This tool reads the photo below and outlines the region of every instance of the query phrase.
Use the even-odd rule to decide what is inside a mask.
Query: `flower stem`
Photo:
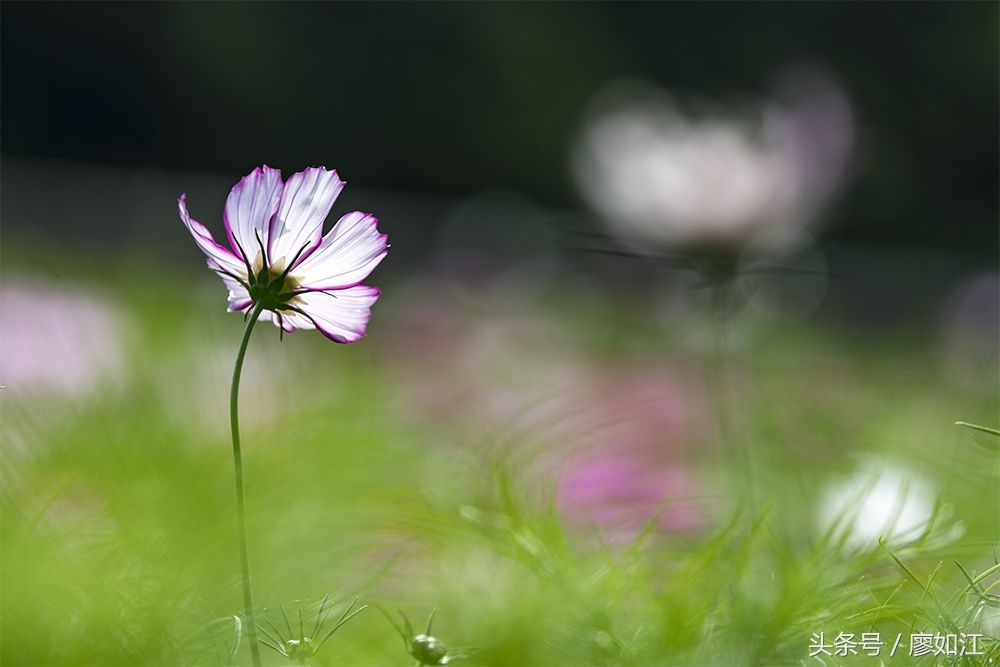
[[[233,451],[237,513],[241,563],[242,583],[247,632],[249,638],[253,667],[261,667],[261,661],[254,614],[248,552],[244,494],[243,471],[238,419],[238,400],[240,379],[245,355],[253,328],[262,311],[262,304],[257,303],[251,313],[247,322],[233,372],[230,400],[230,410]]]
[[[733,488],[742,489],[742,500],[753,514],[757,512],[755,482],[754,459],[745,424],[741,423],[740,414],[737,409],[739,385],[733,358],[731,325],[734,290],[732,278],[712,286],[711,300],[713,321],[712,326],[714,342],[708,379],[710,390],[714,397],[720,439],[738,461],[734,468],[736,478]]]

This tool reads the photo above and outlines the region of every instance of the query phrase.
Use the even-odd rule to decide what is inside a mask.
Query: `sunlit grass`
[[[911,633],[982,634],[981,655],[961,664],[985,664],[997,658],[997,600],[998,458],[990,436],[954,425],[959,420],[996,426],[995,391],[951,385],[927,359],[926,346],[893,338],[856,340],[832,330],[784,330],[747,354],[741,362],[751,380],[737,410],[755,464],[755,506],[730,502],[735,456],[714,444],[711,423],[695,436],[693,459],[702,490],[703,529],[671,534],[650,525],[629,543],[607,542],[595,531],[564,520],[553,501],[555,482],[537,459],[540,445],[512,424],[457,433],[447,418],[423,418],[409,406],[413,387],[402,382],[388,355],[395,303],[388,289],[367,341],[347,349],[298,333],[277,346],[277,332],[262,326],[250,349],[243,408],[250,540],[258,607],[267,621],[283,631],[282,605],[292,613],[288,637],[296,635],[300,608],[309,624],[327,593],[338,616],[352,599],[405,613],[418,629],[435,608],[434,634],[467,664],[762,664],[808,664],[812,634],[879,632],[887,646],[901,633],[904,648],[886,664],[939,664],[952,658],[906,656]],[[148,299],[149,284],[104,289],[123,303],[131,322],[127,380],[81,399],[3,395],[2,654],[3,664],[248,664],[246,642],[236,645],[240,598],[224,388],[242,323],[221,311],[217,292],[187,301],[185,288]],[[929,476],[941,492],[931,526],[903,541],[854,548],[816,524],[817,506],[826,483],[852,470],[852,454],[865,452],[908,462]],[[610,365],[649,359],[697,370],[701,361],[650,327],[608,337],[609,312],[556,312],[584,336],[589,354]],[[311,664],[412,665],[394,628],[372,607],[337,630]],[[856,657],[826,657],[826,664],[877,664],[860,652]],[[287,664],[289,658],[266,651],[265,664]]]

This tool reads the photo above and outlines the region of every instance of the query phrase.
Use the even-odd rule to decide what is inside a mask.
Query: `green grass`
[[[471,665],[751,665],[822,664],[808,657],[811,634],[879,632],[887,643],[902,633],[903,649],[884,664],[986,664],[997,659],[998,595],[998,457],[990,436],[954,425],[959,420],[997,426],[996,389],[953,386],[929,359],[929,345],[895,338],[859,338],[826,329],[781,331],[756,347],[741,361],[748,382],[733,409],[754,464],[754,504],[728,501],[742,459],[715,444],[712,427],[695,433],[690,454],[706,497],[703,529],[674,535],[649,528],[631,544],[608,544],[561,517],[552,505],[552,484],[535,459],[539,446],[514,423],[469,429],[464,415],[429,419],[407,408],[414,386],[401,381],[397,361],[423,344],[413,339],[401,354],[394,310],[403,306],[387,289],[368,339],[356,346],[334,346],[311,332],[291,335],[279,346],[269,324],[255,333],[248,358],[263,368],[246,376],[243,432],[255,596],[265,621],[284,631],[283,604],[296,634],[299,609],[310,626],[324,595],[331,594],[335,618],[356,595],[371,607],[343,626],[310,662],[316,665],[413,665],[392,625],[373,607],[403,611],[417,628],[435,608],[434,634]],[[150,300],[145,282],[107,291],[122,302],[131,320],[128,380],[83,399],[3,394],[2,617],[0,656],[4,665],[125,665],[250,664],[245,640],[231,658],[241,601],[234,520],[226,386],[242,323],[222,310],[222,295],[206,272]],[[941,491],[933,527],[903,543],[851,549],[815,526],[815,507],[825,483],[851,469],[852,455],[863,452],[899,459],[923,471]],[[643,311],[618,304],[627,314],[568,308],[548,313],[583,335],[583,355],[605,366],[650,362],[685,369],[686,377],[700,377],[704,362],[644,321]],[[922,632],[985,634],[978,659],[908,658],[905,639]],[[826,658],[824,664],[878,664],[864,655]],[[265,664],[288,664],[289,660],[265,649]],[[688,390],[700,401],[706,384],[692,381]],[[199,368],[202,358],[219,358],[218,370]]]

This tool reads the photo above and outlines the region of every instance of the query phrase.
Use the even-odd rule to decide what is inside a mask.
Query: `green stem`
[[[736,408],[738,398],[734,395],[738,390],[731,350],[731,330],[730,325],[733,291],[734,287],[730,278],[711,287],[714,347],[709,377],[709,388],[715,399],[715,409],[721,441],[739,461],[735,467],[736,487],[742,489],[743,500],[752,513],[756,513],[756,497],[753,458],[749,440],[741,427]]]
[[[254,667],[261,667],[261,661],[255,622],[250,573],[245,512],[242,458],[238,422],[238,403],[239,387],[243,363],[252,331],[263,309],[262,304],[257,303],[249,316],[235,364],[232,380],[230,402],[231,429],[232,435],[236,499],[241,562],[242,584],[247,630]]]

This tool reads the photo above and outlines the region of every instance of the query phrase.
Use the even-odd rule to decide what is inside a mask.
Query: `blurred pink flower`
[[[315,166],[293,175],[283,184],[280,171],[266,166],[256,169],[234,186],[225,204],[223,219],[230,248],[219,245],[206,227],[189,216],[184,193],[178,200],[180,217],[207,258],[209,267],[218,273],[229,290],[229,311],[245,313],[259,303],[265,309],[260,317],[289,332],[299,329],[317,329],[326,337],[338,343],[353,343],[364,335],[371,315],[370,308],[381,294],[378,289],[360,284],[387,254],[387,237],[377,231],[377,220],[373,215],[355,211],[344,215],[326,235],[322,235],[322,226],[344,184],[335,171]]]
[[[634,538],[648,522],[655,521],[659,529],[672,532],[696,530],[701,524],[701,515],[691,502],[697,490],[689,472],[681,468],[659,466],[644,457],[632,454],[608,452],[603,457],[579,462],[561,480],[558,492],[558,505],[563,514],[578,523],[594,525],[602,531],[610,541],[628,541]]]
[[[0,382],[8,386],[4,391],[19,395],[52,392],[78,397],[86,396],[105,384],[121,381],[126,373],[122,315],[112,303],[80,288],[33,278],[5,278],[0,295]]]
[[[389,353],[401,354],[393,367],[397,384],[408,388],[402,393],[419,418],[454,432],[468,431],[476,447],[465,460],[471,464],[495,453],[515,463],[524,488],[539,503],[547,502],[549,489],[555,491],[558,509],[574,524],[597,526],[608,539],[625,542],[656,516],[659,528],[666,531],[696,530],[702,523],[702,509],[694,501],[699,487],[685,466],[685,447],[699,408],[697,391],[688,391],[672,368],[660,366],[636,367],[594,363],[578,334],[533,305],[511,306],[500,317],[492,301],[472,310],[438,302],[419,308],[401,308],[394,313],[406,320],[392,329],[416,334],[424,343],[412,350],[402,338],[390,346]],[[482,452],[483,437],[497,444],[491,453]],[[461,458],[461,452],[450,451],[445,458],[452,463]],[[430,286],[417,283],[409,288],[426,294]],[[443,286],[429,290],[443,294]]]
[[[693,402],[663,369],[617,369],[600,375],[576,396],[579,417],[568,425],[564,436],[573,453],[567,456],[565,448],[554,448],[552,455],[561,457],[561,461],[547,461],[544,467],[558,471],[558,506],[563,514],[578,524],[597,526],[610,541],[627,541],[635,537],[648,521],[656,520],[659,528],[666,531],[685,531],[697,529],[701,524],[701,512],[694,501],[699,489],[692,475],[684,466],[684,447],[692,419]]]

